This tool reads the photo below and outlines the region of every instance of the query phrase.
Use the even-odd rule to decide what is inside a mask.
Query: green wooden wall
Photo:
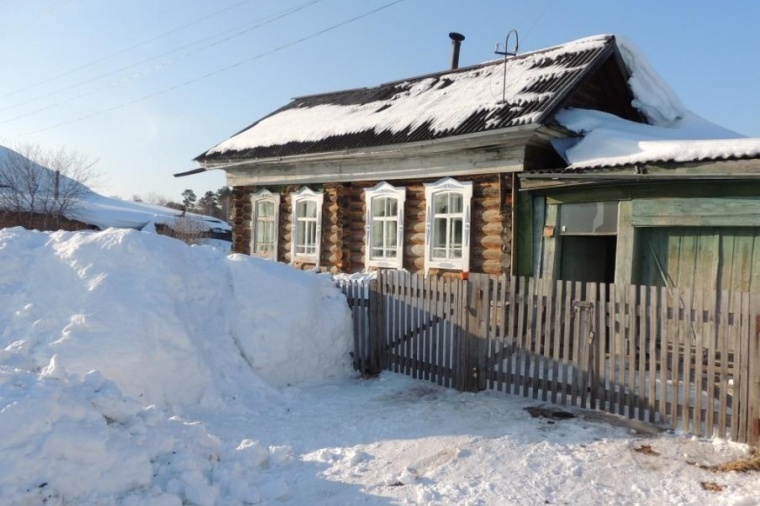
[[[752,227],[642,227],[636,229],[636,255],[634,269],[634,282],[648,285],[691,288],[699,290],[712,290],[716,289],[760,292],[760,226]]]

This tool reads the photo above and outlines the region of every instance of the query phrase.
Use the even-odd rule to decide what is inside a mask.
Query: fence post
[[[488,315],[485,309],[488,302],[488,285],[489,279],[487,275],[477,274],[470,274],[468,281],[464,282],[464,298],[465,317],[463,323],[465,327],[463,334],[465,340],[464,353],[464,361],[465,370],[463,390],[473,392],[485,390],[487,380],[485,367],[487,349],[485,343],[487,335]]]
[[[381,284],[382,273],[379,273],[376,279],[371,280],[369,288],[369,323],[368,356],[362,370],[363,374],[370,375],[377,375],[381,372],[383,361],[382,357],[385,328],[385,312],[383,307],[383,295],[381,292]]]

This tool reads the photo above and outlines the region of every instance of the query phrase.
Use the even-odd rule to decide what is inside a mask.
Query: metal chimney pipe
[[[461,43],[465,38],[465,36],[456,32],[452,32],[448,34],[452,41],[453,48],[452,52],[451,69],[454,70],[458,68],[459,64],[459,59]]]

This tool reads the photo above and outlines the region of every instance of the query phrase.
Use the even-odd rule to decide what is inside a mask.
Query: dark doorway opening
[[[560,280],[605,283],[614,283],[616,247],[617,236],[563,236],[562,241],[560,273]]]

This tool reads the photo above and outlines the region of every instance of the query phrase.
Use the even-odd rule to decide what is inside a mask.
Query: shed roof
[[[216,162],[313,154],[429,140],[532,124],[541,124],[549,118],[565,97],[579,85],[586,74],[604,62],[615,50],[615,36],[603,35],[578,40],[558,46],[509,58],[505,65],[504,60],[497,60],[470,67],[453,70],[387,83],[371,88],[362,88],[295,98],[288,104],[202,154],[194,160],[201,162]]]
[[[590,169],[611,168],[641,164],[664,163],[683,163],[760,158],[760,138],[748,138],[707,121],[690,111],[684,110],[680,118],[666,126],[635,123],[600,111],[582,110],[561,110],[556,116],[556,120],[565,127],[580,134],[576,143],[556,146],[570,165],[563,171],[576,172]]]

